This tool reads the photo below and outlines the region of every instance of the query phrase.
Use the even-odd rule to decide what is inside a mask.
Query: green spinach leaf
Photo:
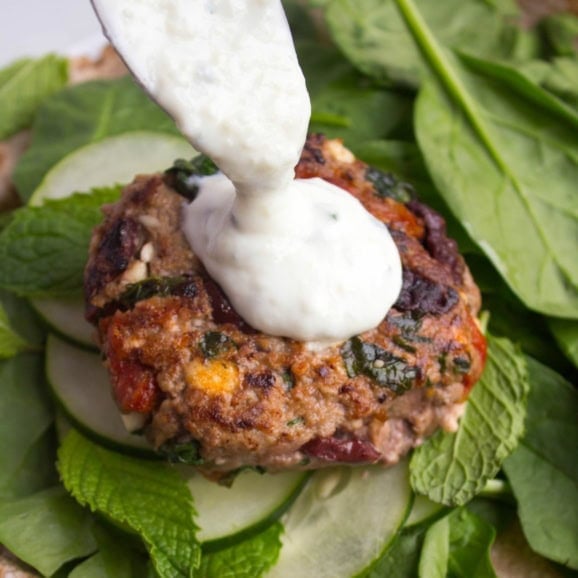
[[[549,61],[531,61],[523,65],[520,71],[528,77],[528,78],[556,96],[574,108],[578,108],[578,58],[563,57],[559,57]]]
[[[423,87],[418,98],[415,120],[417,138],[433,180],[455,214],[512,288],[527,306],[540,312],[578,319],[578,262],[575,258],[575,240],[578,235],[578,212],[575,201],[575,184],[578,180],[577,114],[512,68],[464,56],[456,59],[440,45],[412,0],[396,0],[416,41],[432,71],[432,77]]]
[[[578,366],[578,322],[569,320],[551,318],[549,321],[549,326],[557,342],[562,350],[577,368]]]
[[[549,15],[540,22],[540,28],[543,30],[549,45],[552,51],[555,55],[572,57],[578,55],[578,18],[574,13],[568,12],[563,12]]]
[[[47,201],[42,207],[24,207],[17,210],[9,224],[0,234],[0,287],[31,297],[44,297],[74,295],[82,286],[82,276],[88,253],[88,248],[93,228],[102,220],[101,206],[118,198],[119,188],[96,189],[90,194],[76,194],[64,199]]]
[[[550,369],[529,358],[528,363],[531,387],[528,403],[527,431],[518,448],[504,463],[504,468],[518,503],[520,519],[524,533],[532,549],[546,557],[578,570],[578,462],[575,457],[578,444],[578,394],[573,386]]]
[[[345,60],[335,48],[319,42],[301,41],[296,46],[301,66],[305,75],[311,100],[312,110],[309,132],[322,132],[330,138],[341,138],[347,146],[353,146],[364,142],[369,139],[383,138],[408,123],[412,109],[412,98],[406,95],[383,89],[370,82]]]
[[[97,552],[80,563],[68,574],[68,578],[110,578],[110,577],[104,564],[103,558],[100,552]],[[124,574],[123,577],[128,578],[128,575]]]
[[[428,496],[431,500],[448,505],[463,505],[478,493],[487,481],[495,476],[504,460],[516,446],[523,432],[525,413],[525,402],[528,389],[526,366],[524,358],[506,338],[489,338],[488,358],[483,375],[471,393],[457,433],[450,433],[439,431],[415,451],[410,462],[412,486],[416,492]]]
[[[450,529],[449,518],[446,516],[441,519],[430,526],[425,535],[422,551],[419,564],[419,578],[446,578],[448,569],[449,549],[449,541]]]
[[[4,309],[9,324],[24,340],[27,344],[29,350],[40,350],[43,346],[46,336],[46,327],[44,323],[36,312],[26,299],[21,298],[12,293],[0,289],[0,304]]]
[[[15,357],[0,362],[0,448],[0,498],[16,498],[35,492],[54,482],[56,476],[53,463],[55,456],[50,428],[53,421],[52,409],[44,387],[44,369],[42,356],[35,354],[21,354]]]
[[[0,542],[4,545],[22,560],[36,569],[44,576],[51,576],[65,563],[89,555],[95,551],[96,545],[90,529],[92,521],[90,513],[82,508],[59,486],[16,500],[5,500],[0,502]]]
[[[449,522],[450,526],[449,539],[448,578],[496,578],[490,559],[490,549],[494,541],[496,533],[493,527],[477,516],[463,507],[449,514]]]
[[[35,113],[39,105],[45,98],[63,88],[68,80],[68,65],[65,59],[53,55],[49,55],[39,59],[25,59],[17,61],[0,71],[0,141],[27,127],[32,123]]]
[[[452,214],[449,210],[446,203],[429,176],[423,157],[417,146],[414,142],[381,140],[370,140],[365,142],[355,143],[350,147],[358,157],[370,165],[384,171],[394,173],[396,177],[407,183],[413,187],[418,199],[442,214],[446,222],[448,236],[456,240],[462,253],[480,253],[479,249],[471,239],[461,224]]]
[[[393,0],[332,0],[326,8],[326,20],[334,40],[353,64],[366,74],[382,83],[398,83],[416,87],[428,73],[417,47],[407,30]],[[512,12],[505,15],[500,5],[482,0],[446,0],[442,2],[432,2],[428,0],[416,0],[416,4],[430,27],[446,46],[457,49],[464,49],[473,54],[490,58],[508,58],[517,46],[516,35],[521,33],[516,31],[509,22]]]
[[[362,578],[414,578],[418,575],[418,571],[421,551],[427,529],[427,525],[419,525],[410,528],[404,529],[400,532],[391,545],[374,566],[372,570],[367,574]]]
[[[465,257],[474,279],[482,292],[483,309],[489,312],[488,330],[492,336],[505,337],[521,347],[523,352],[539,360],[560,372],[571,375],[575,371],[553,339],[552,334],[545,317],[526,308],[507,285],[486,257],[482,254],[468,253]]]
[[[28,199],[51,167],[69,153],[84,145],[99,141],[106,137],[133,131],[146,130],[179,134],[173,122],[157,105],[153,103],[129,77],[115,80],[90,82],[68,88],[47,99],[38,110],[32,133],[32,144],[18,164],[13,177],[19,192],[24,199]]]
[[[0,359],[12,357],[19,352],[24,350],[29,347],[25,339],[16,332],[11,326],[8,316],[1,303],[0,304]]]
[[[195,512],[190,492],[185,483],[176,471],[166,464],[136,459],[107,450],[91,442],[72,429],[60,447],[58,467],[65,487],[79,502],[138,533],[144,541],[156,570],[161,578],[189,577],[199,565],[200,547],[196,539]]]
[[[283,526],[277,522],[261,533],[252,538],[228,548],[214,552],[203,554],[198,575],[202,578],[258,578],[264,575],[266,571],[274,565],[278,558],[281,547],[280,537],[283,531]]]
[[[144,550],[136,540],[119,530],[114,528],[110,524],[105,526],[102,522],[95,522],[92,527],[92,532],[98,548],[96,553],[76,566],[69,574],[69,578],[142,578],[147,575],[147,560]]]

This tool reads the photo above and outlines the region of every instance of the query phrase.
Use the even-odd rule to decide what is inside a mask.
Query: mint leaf
[[[0,302],[0,359],[12,357],[27,347],[27,343],[17,332],[12,329],[7,313]]]
[[[494,528],[477,516],[463,507],[451,513],[448,517],[450,525],[449,542],[448,575],[454,578],[496,578],[490,559],[490,550],[496,535]]]
[[[24,207],[14,211],[13,218],[0,235],[0,286],[4,288],[29,297],[42,297],[72,295],[82,288],[83,271],[86,263],[92,230],[102,219],[101,206],[118,198],[119,188],[96,189],[91,194],[76,194],[64,199],[46,201],[41,207]]]
[[[198,575],[203,578],[258,578],[274,565],[278,558],[281,547],[280,537],[283,531],[283,526],[277,522],[261,533],[245,541],[228,548],[216,552],[203,554]]]
[[[0,117],[0,141],[31,124],[38,105],[47,97],[65,86],[68,79],[68,65],[66,60],[53,55],[48,55],[38,60],[26,59],[21,60],[0,71],[0,109],[2,113]]]
[[[96,546],[90,530],[91,518],[90,513],[84,510],[60,487],[55,487],[21,499],[0,502],[0,542],[26,563],[34,567],[44,576],[51,576],[66,562],[89,555],[96,550]]]
[[[121,79],[86,83],[65,89],[45,101],[38,111],[32,131],[32,144],[16,167],[13,178],[19,192],[24,199],[28,199],[39,184],[48,170],[69,153],[84,145],[99,141],[106,137],[136,130],[146,130],[179,134],[172,120],[135,85],[131,78],[126,77]]]
[[[65,487],[81,504],[89,506],[91,510],[100,512],[123,526],[127,526],[141,536],[148,550],[156,570],[161,578],[189,577],[194,575],[194,569],[199,566],[200,547],[195,537],[196,527],[193,517],[195,513],[191,495],[185,483],[175,470],[163,463],[141,460],[112,452],[89,441],[72,429],[65,439],[59,451],[59,470]]]
[[[504,463],[504,469],[518,503],[519,515],[524,533],[532,549],[544,556],[578,570],[578,462],[576,458],[578,439],[578,394],[572,385],[555,372],[528,357],[528,364],[531,388],[528,402],[527,431],[518,448]]]
[[[42,356],[35,354],[21,354],[15,357],[0,362],[0,498],[16,498],[39,490],[54,482],[56,478],[53,465],[54,457],[50,428],[53,420],[51,405],[46,393],[44,383],[44,365]]]
[[[487,481],[495,476],[504,460],[517,445],[524,429],[525,407],[528,385],[525,359],[508,339],[489,337],[488,359],[483,375],[472,390],[457,433],[438,432],[415,451],[410,464],[412,486],[417,493],[427,495],[431,500],[448,505],[462,505],[478,493]]]

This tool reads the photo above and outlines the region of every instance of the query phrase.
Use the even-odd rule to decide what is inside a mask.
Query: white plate
[[[94,55],[104,45],[105,41],[89,0],[0,0],[0,68],[16,59],[27,56],[33,57],[52,52],[70,55]]]

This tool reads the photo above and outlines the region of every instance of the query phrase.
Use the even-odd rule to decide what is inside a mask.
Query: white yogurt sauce
[[[145,89],[169,112],[194,147],[211,157],[224,174],[200,179],[200,196],[184,210],[184,233],[212,277],[220,284],[237,311],[249,324],[267,333],[309,341],[339,341],[378,325],[398,296],[401,286],[400,256],[385,226],[371,216],[350,194],[319,179],[294,180],[294,170],[305,140],[310,114],[309,99],[280,0],[92,0],[108,36]]]

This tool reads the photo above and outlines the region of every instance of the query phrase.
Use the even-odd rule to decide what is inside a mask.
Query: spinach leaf
[[[450,530],[449,535],[449,547],[448,570],[447,577],[452,578],[496,578],[490,559],[490,549],[494,541],[496,533],[492,527],[483,520],[465,508],[460,508],[449,515]]]
[[[521,347],[523,352],[539,360],[560,372],[570,375],[576,372],[552,338],[551,330],[545,317],[526,308],[506,284],[487,258],[483,254],[466,254],[466,260],[474,279],[482,292],[482,301],[484,310],[489,311],[488,331],[493,335],[506,337]]]
[[[379,386],[389,389],[396,394],[400,394],[409,389],[417,374],[417,368],[408,364],[405,359],[397,356],[375,344],[362,341],[359,337],[353,337],[344,343],[340,350],[347,373],[350,378],[359,375],[364,375],[372,379]]]
[[[479,249],[473,242],[461,224],[452,214],[449,210],[446,203],[429,176],[423,157],[416,143],[405,141],[370,140],[360,143],[354,144],[351,148],[356,155],[371,166],[385,171],[394,173],[397,177],[411,185],[415,190],[418,199],[443,215],[447,228],[448,236],[456,240],[462,253],[479,253]]]
[[[400,127],[408,124],[412,110],[412,100],[409,96],[377,87],[350,65],[334,47],[311,41],[300,41],[296,46],[300,62],[306,79],[311,100],[312,110],[309,132],[323,132],[329,138],[341,138],[347,146],[363,143],[367,140],[385,137]]]
[[[194,520],[195,513],[190,492],[179,474],[167,464],[136,459],[107,450],[91,442],[72,429],[60,446],[58,467],[65,487],[79,502],[138,533],[144,541],[155,568],[161,578],[188,577],[199,564],[200,547],[195,537],[196,527]]]
[[[401,531],[390,546],[368,574],[364,575],[363,578],[415,578],[418,574],[418,570],[421,551],[427,529],[427,525],[418,525]]]
[[[562,350],[577,368],[578,366],[578,322],[568,320],[551,318],[549,321],[549,326],[557,342]]]
[[[4,545],[22,560],[36,569],[44,576],[51,576],[66,562],[86,556],[95,551],[96,545],[91,533],[90,528],[92,518],[89,512],[81,508],[65,491],[63,487],[55,487],[21,499],[0,501],[0,542]]]
[[[496,533],[490,524],[464,508],[458,508],[432,525],[425,523],[403,529],[375,566],[364,578],[409,578],[442,576],[452,578],[496,578],[489,559],[489,552]]]
[[[425,84],[418,97],[415,120],[417,138],[433,180],[455,214],[512,288],[527,306],[540,312],[578,319],[578,260],[574,259],[575,240],[578,235],[578,214],[575,201],[575,184],[578,180],[578,154],[576,134],[578,115],[512,68],[464,56],[455,58],[443,49],[428,27],[413,0],[396,0],[433,73],[432,79]]]
[[[131,79],[127,77],[118,80],[89,82],[68,88],[47,99],[38,110],[32,133],[32,144],[16,167],[13,178],[19,192],[24,199],[28,199],[39,184],[48,170],[69,153],[84,145],[99,141],[106,137],[136,130],[146,130],[179,134],[172,120],[137,87]]]
[[[415,451],[410,462],[412,486],[416,492],[428,496],[431,500],[448,505],[461,505],[467,502],[482,489],[486,482],[495,476],[504,460],[516,446],[523,432],[525,413],[525,402],[528,389],[525,359],[507,339],[489,337],[488,361],[483,374],[471,393],[457,433],[450,433],[439,431]]]
[[[43,358],[36,354],[22,354],[0,362],[0,448],[0,498],[14,498],[35,492],[54,482],[55,474],[53,463],[55,456],[50,428],[53,418],[51,406],[45,391]]]
[[[26,342],[29,350],[40,350],[44,343],[46,336],[46,327],[44,323],[26,299],[21,298],[12,293],[0,289],[0,304],[4,309],[9,324]]]
[[[488,484],[482,494],[475,498],[465,506],[470,512],[483,520],[497,531],[498,535],[508,530],[513,524],[517,524],[516,504],[508,484],[505,480],[495,479],[489,483],[498,485],[498,491],[488,491]]]
[[[11,327],[8,316],[1,303],[0,304],[0,359],[12,357],[21,351],[25,350],[28,346],[27,342]]]
[[[39,104],[50,95],[64,87],[68,79],[68,65],[65,59],[52,55],[48,55],[40,59],[25,59],[15,62],[8,67],[0,70],[0,141],[27,127],[31,124]]]
[[[560,56],[573,56],[578,55],[578,18],[574,13],[566,12],[547,15],[540,23],[540,28],[543,30],[549,45],[553,53]]]
[[[95,522],[92,527],[92,532],[98,548],[96,553],[76,566],[69,574],[69,578],[143,578],[147,573],[147,559],[139,544],[131,542],[131,537],[114,528],[110,525],[105,526],[101,523]]]
[[[68,578],[111,578],[108,573],[104,564],[103,558],[99,551],[79,564],[68,574]],[[123,574],[125,575],[119,575],[127,578],[131,575]]]
[[[549,62],[545,61],[532,61],[522,66],[521,70],[528,78],[556,96],[574,108],[578,108],[578,58],[558,57]]]
[[[83,269],[86,263],[92,229],[102,220],[101,206],[118,198],[120,187],[94,190],[91,194],[75,194],[64,199],[47,201],[42,207],[27,206],[16,210],[12,219],[6,228],[0,234],[0,287],[31,297],[41,297],[74,295],[82,286]]]
[[[419,564],[419,578],[446,578],[448,567],[450,526],[448,516],[441,519],[430,526],[425,535],[422,551]]]
[[[311,2],[303,2],[300,0],[282,0],[283,7],[290,27],[293,40],[295,42],[302,38],[314,38],[317,34],[317,27],[310,10],[307,4],[311,4]]]
[[[527,431],[518,448],[504,463],[504,468],[519,506],[519,515],[524,533],[532,549],[546,557],[578,570],[578,463],[576,459],[576,450],[578,442],[578,394],[573,386],[550,369],[529,358],[528,363],[531,387],[528,403]]]
[[[354,65],[367,75],[385,84],[396,83],[416,87],[427,74],[427,69],[419,53],[419,49],[412,40],[393,0],[332,0],[326,8],[326,20],[334,41]],[[466,49],[470,53],[491,58],[508,58],[517,44],[516,37],[519,33],[508,22],[513,13],[505,14],[499,4],[482,0],[445,0],[441,3],[428,0],[416,0],[416,4],[430,27],[446,46],[458,49]]]
[[[203,554],[198,572],[198,576],[202,578],[258,578],[276,563],[281,547],[281,541],[280,537],[283,531],[283,526],[277,522],[261,533],[245,541],[228,548],[214,552]]]

